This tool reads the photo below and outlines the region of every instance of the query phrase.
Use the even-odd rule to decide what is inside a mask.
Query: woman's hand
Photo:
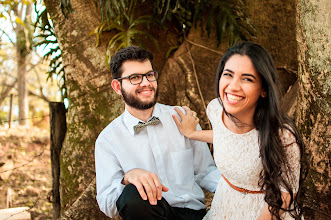
[[[199,121],[199,118],[195,115],[197,115],[197,113],[193,111],[188,107],[187,106],[183,106],[186,112],[186,116],[179,108],[175,107],[175,111],[177,112],[181,119],[181,122],[180,120],[177,116],[173,115],[173,118],[179,130],[184,136],[188,138],[191,138],[195,135],[193,135],[196,130],[197,125]]]

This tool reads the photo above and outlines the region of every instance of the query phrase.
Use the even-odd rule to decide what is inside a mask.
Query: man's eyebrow
[[[155,70],[151,70],[145,73],[134,73],[130,74],[130,76],[133,75],[141,75],[149,73],[154,71]]]

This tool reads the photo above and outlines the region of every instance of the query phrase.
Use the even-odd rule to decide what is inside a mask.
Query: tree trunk
[[[60,189],[59,191],[60,183],[60,157],[63,141],[65,137],[66,131],[66,111],[64,103],[58,102],[49,102],[50,118],[50,132],[51,130],[50,138],[51,142],[50,146],[51,156],[52,180],[52,192],[53,214],[53,219],[58,219],[60,216],[61,207],[60,198]]]
[[[108,33],[104,33],[101,39],[100,46],[96,47],[96,37],[89,34],[101,23],[99,8],[95,8],[95,0],[89,0],[84,1],[76,0],[70,0],[75,13],[69,14],[67,20],[63,15],[59,9],[59,0],[45,0],[45,4],[54,24],[55,32],[62,51],[66,77],[66,83],[68,91],[69,108],[67,115],[67,132],[61,154],[61,201],[62,211],[64,211],[72,205],[75,201],[88,186],[95,176],[94,159],[94,145],[97,137],[104,127],[123,112],[124,105],[120,97],[111,89],[111,78],[105,58],[107,43],[114,32]],[[159,40],[159,48],[155,47],[149,39],[142,43],[154,54],[154,63],[155,69],[161,69],[165,59],[165,54],[170,46],[170,42],[176,40],[176,36],[172,33],[167,33],[164,29],[158,28],[154,28],[148,32],[157,39],[161,39],[167,35],[167,41],[163,40]],[[152,9],[152,1],[146,1],[136,9],[137,15],[147,13],[145,12]],[[95,203],[95,194],[93,200]]]
[[[93,181],[95,175],[94,166],[94,142],[101,130],[116,117],[123,112],[123,104],[119,96],[113,92],[110,85],[111,79],[105,59],[107,42],[114,33],[103,34],[99,47],[95,47],[96,39],[89,34],[100,24],[100,10],[94,7],[96,1],[92,0],[81,1],[77,0],[70,0],[75,11],[66,20],[59,9],[58,0],[44,0],[54,24],[55,30],[63,55],[63,61],[65,68],[69,102],[69,107],[67,115],[67,132],[61,156],[61,202],[64,218],[74,218],[74,213],[83,218],[78,212],[94,213],[97,207],[95,199],[95,185]],[[178,33],[167,24],[171,28],[165,29],[151,28],[148,32],[160,42],[158,49],[148,41],[144,42],[147,49],[155,55],[155,69],[161,70],[159,82],[160,95],[159,102],[173,105],[188,105],[198,112],[203,128],[209,127],[204,107],[215,96],[214,83],[217,64],[227,48],[227,43],[225,39],[220,48],[216,48],[216,39],[214,34],[209,38],[202,28],[192,29],[184,42],[170,59],[166,60],[165,55],[170,46],[176,45]],[[297,49],[295,35],[295,19],[288,14],[295,14],[295,0],[280,3],[276,0],[272,0],[270,4],[255,0],[248,0],[249,13],[258,30],[257,39],[251,39],[267,48],[275,59],[284,83],[283,92],[296,80],[297,59]],[[136,9],[137,14],[146,14],[152,10],[153,1],[147,0]],[[101,217],[102,213],[92,215]]]
[[[24,31],[21,24],[18,24],[17,27],[17,34],[16,32],[17,39],[22,39],[17,41],[16,49],[17,69],[17,77],[18,81],[17,85],[18,87],[18,91],[19,123],[21,125],[27,125],[28,121],[27,119],[28,117],[28,98],[27,91],[26,70],[26,59],[25,50],[26,50],[24,37]]]
[[[27,84],[26,75],[26,71],[27,59],[29,52],[29,45],[31,41],[29,38],[29,35],[25,35],[30,31],[25,32],[21,23],[17,22],[17,26],[15,31],[17,40],[16,45],[17,72],[18,86],[18,92],[19,114],[19,125],[28,125],[28,109],[29,111],[28,102]],[[26,8],[23,5],[21,9],[16,10],[18,18],[25,22],[28,31],[31,24],[30,19],[32,7],[30,3]]]
[[[61,12],[58,0],[46,0],[45,4],[53,22],[56,34],[63,56],[63,63],[65,67],[65,74],[69,104],[67,115],[67,131],[61,154],[60,181],[61,212],[63,212],[72,205],[93,179],[95,175],[94,162],[94,143],[100,131],[113,119],[120,114],[123,109],[120,99],[113,93],[110,85],[111,79],[108,73],[107,66],[105,61],[106,43],[102,38],[100,46],[96,47],[96,41],[95,36],[89,35],[98,25],[100,21],[99,11],[94,7],[94,0],[84,1],[72,0],[71,3],[75,11],[66,19]]]
[[[299,89],[298,104],[296,113],[298,126],[304,138],[310,163],[310,171],[307,180],[307,193],[306,206],[310,210],[309,214],[312,219],[327,219],[331,217],[331,194],[330,190],[331,168],[331,156],[330,151],[331,141],[331,127],[330,123],[331,113],[331,47],[331,27],[330,16],[331,6],[329,0],[298,0],[297,11],[297,38],[299,51],[298,55],[299,67]]]
[[[267,49],[273,58],[279,74],[282,92],[285,94],[289,87],[293,85],[297,78],[296,73],[298,65],[297,60],[297,48],[295,24],[295,10],[296,0],[289,0],[285,1],[273,0],[264,1],[256,0],[246,0],[247,9],[247,13],[253,24],[257,29],[256,38],[252,38],[249,40],[260,44]]]

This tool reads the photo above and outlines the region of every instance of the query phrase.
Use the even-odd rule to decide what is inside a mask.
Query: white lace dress
[[[213,130],[214,158],[217,166],[225,177],[234,185],[238,187],[253,191],[261,191],[258,185],[259,175],[262,169],[261,161],[259,156],[258,135],[257,130],[254,129],[244,134],[236,134],[227,129],[223,123],[222,118],[223,110],[218,100],[214,99],[208,104],[207,113],[212,124]],[[265,206],[264,194],[247,194],[237,191],[230,187],[228,183],[222,178],[221,178],[215,193],[210,210],[203,220],[225,220],[229,219],[234,220],[256,220]],[[298,187],[300,168],[299,160],[300,156],[299,148],[296,144],[292,144],[294,139],[290,132],[282,133],[283,143],[288,143],[286,154],[291,162],[290,166],[291,174],[289,174],[294,193]],[[281,219],[294,219],[288,214],[284,214]],[[282,186],[281,190],[287,192]]]

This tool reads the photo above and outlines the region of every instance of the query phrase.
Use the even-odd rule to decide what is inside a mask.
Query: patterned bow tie
[[[141,121],[136,125],[133,127],[134,129],[135,134],[137,134],[147,126],[150,125],[156,125],[160,123],[160,119],[154,116],[152,118],[145,123],[146,122],[141,122]]]

